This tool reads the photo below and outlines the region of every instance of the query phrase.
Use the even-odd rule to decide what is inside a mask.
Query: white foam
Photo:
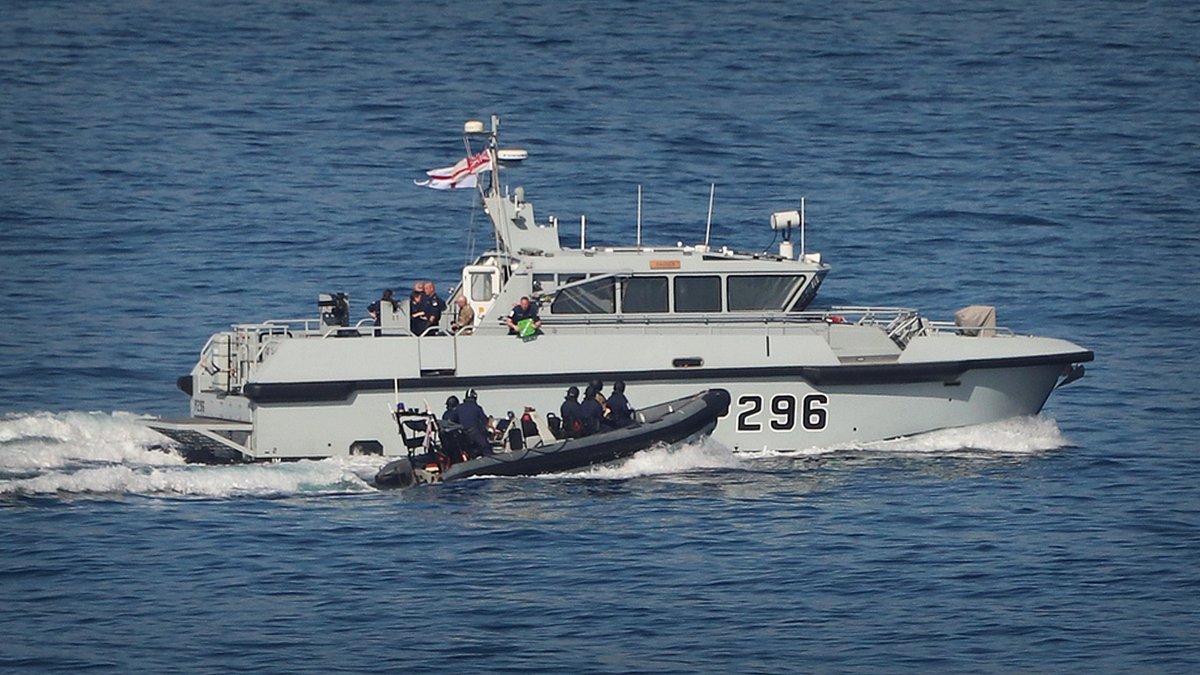
[[[168,445],[168,440],[141,423],[136,415],[124,412],[68,412],[60,413],[38,412],[29,414],[10,414],[0,417],[0,471],[10,471],[58,468],[82,462],[128,462],[137,464],[165,466],[183,464],[183,459],[176,454],[153,448]]]
[[[822,455],[850,450],[902,454],[945,454],[966,452],[992,454],[1029,454],[1057,449],[1069,444],[1052,418],[1026,415],[990,423],[937,431],[885,441],[810,448],[796,451],[783,451],[767,449],[754,451],[739,451],[740,455],[758,457],[793,455]]]
[[[360,457],[273,464],[217,466],[187,465],[179,455],[169,450],[170,441],[147,427],[136,414],[121,412],[78,412],[11,414],[0,417],[0,476],[0,495],[136,495],[215,498],[245,496],[283,496],[299,494],[338,493],[373,490],[366,481],[379,467],[381,459]]]
[[[29,478],[0,481],[0,495],[131,495],[199,498],[270,497],[373,491],[363,476],[372,475],[379,465],[378,459],[370,460],[368,466],[361,457],[352,462],[340,458],[317,461],[304,461],[288,463],[218,466],[191,465],[175,466],[132,466],[124,464],[84,468],[73,471],[51,471]]]
[[[739,461],[729,449],[709,437],[705,437],[700,442],[671,446],[657,446],[635,454],[619,464],[608,464],[594,467],[578,472],[557,474],[557,477],[608,479],[627,479],[636,477],[683,473],[703,469],[739,467]]]

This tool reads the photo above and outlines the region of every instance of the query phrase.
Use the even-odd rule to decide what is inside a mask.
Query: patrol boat
[[[1093,352],[1061,339],[1021,335],[996,325],[992,307],[965,308],[952,320],[930,320],[913,309],[860,306],[809,309],[830,268],[818,253],[804,251],[804,208],[771,214],[769,224],[783,239],[776,253],[752,253],[708,245],[641,246],[623,247],[586,246],[586,221],[581,217],[579,248],[563,248],[557,219],[539,220],[523,189],[502,183],[508,166],[528,154],[499,146],[499,118],[492,116],[490,130],[477,120],[463,126],[469,158],[451,169],[488,179],[476,186],[493,229],[495,244],[464,269],[450,298],[463,293],[475,312],[472,325],[454,331],[452,302],[439,324],[418,335],[411,332],[407,302],[385,308],[378,320],[350,321],[349,299],[343,294],[322,294],[314,318],[237,324],[208,338],[192,371],[177,382],[190,399],[190,419],[155,419],[150,426],[175,440],[184,454],[222,461],[263,461],[353,455],[404,456],[407,451],[393,419],[397,406],[422,407],[475,388],[482,406],[494,416],[528,407],[556,412],[569,385],[624,380],[633,406],[684,397],[703,387],[730,391],[731,409],[717,424],[712,437],[734,450],[791,450],[862,443],[1038,413],[1055,387],[1078,378]],[[533,336],[512,335],[503,321],[523,296],[533,299],[543,323]]]

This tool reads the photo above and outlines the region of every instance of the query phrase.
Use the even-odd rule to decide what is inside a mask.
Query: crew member
[[[575,386],[571,386],[567,391],[560,409],[563,438],[579,438],[582,434],[582,425],[581,420],[582,414],[580,404],[578,400],[580,390]]]
[[[437,329],[440,325],[442,315],[446,307],[445,302],[437,295],[435,283],[426,280],[423,285],[423,311],[425,315],[426,327],[432,327],[436,330],[430,332],[430,334],[437,334]]]
[[[599,430],[604,414],[604,409],[595,396],[596,393],[590,385],[585,391],[584,398],[580,406],[580,418],[582,429],[582,435],[589,435],[595,433]]]
[[[457,334],[462,335],[469,335],[473,333],[473,328],[475,317],[474,311],[467,300],[466,296],[460,294],[454,298],[454,303],[458,308],[457,316],[451,325],[452,330]]]
[[[477,404],[477,392],[473,389],[469,389],[466,393],[463,401],[455,409],[458,423],[462,425],[466,431],[474,456],[489,455],[493,453],[487,439],[488,435],[488,417],[482,408]]]
[[[519,323],[524,320],[528,319],[532,320],[532,324],[535,329],[540,330],[541,321],[537,313],[537,306],[532,304],[528,296],[523,296],[518,303],[513,309],[511,314],[506,320],[509,330],[509,335],[519,335]]]
[[[607,400],[607,408],[608,412],[607,421],[610,425],[619,428],[632,424],[634,411],[630,405],[624,393],[626,384],[620,380],[614,382],[612,395]]]
[[[415,335],[421,335],[428,326],[427,316],[425,312],[424,303],[423,282],[417,282],[414,287],[409,300],[410,318],[410,330]]]
[[[375,301],[368,305],[367,309],[368,313],[374,321],[375,326],[381,326],[381,311],[395,312],[397,307],[396,303],[393,296],[393,289],[384,289],[381,299]]]
[[[456,396],[452,395],[446,399],[446,409],[442,416],[442,420],[458,423],[457,408],[459,405],[459,400]]]
[[[594,397],[600,405],[602,409],[606,407],[607,403],[607,399],[603,393],[603,382],[599,379],[594,379],[590,382],[589,387],[594,393]]]

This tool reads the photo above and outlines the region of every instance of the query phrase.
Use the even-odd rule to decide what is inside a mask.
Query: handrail
[[[676,314],[670,313],[616,314],[548,314],[541,317],[544,328],[622,326],[635,327],[702,325],[711,328],[722,326],[844,324],[876,326],[893,336],[924,330],[934,333],[945,332],[960,334],[969,331],[978,331],[979,327],[959,326],[951,321],[925,319],[916,309],[900,307],[834,306],[827,308],[797,312],[737,312]],[[347,328],[357,331],[362,337],[405,335],[414,336],[405,326],[375,327],[369,318],[364,318],[350,327],[327,327],[317,319],[270,320],[254,324],[233,324],[236,332],[257,335],[276,335],[290,338],[305,337],[330,337]],[[1009,327],[998,326],[988,329],[1001,336],[1015,334]],[[430,337],[431,331],[441,330],[440,326],[431,326],[420,337]],[[211,337],[200,353],[206,352],[211,344]],[[455,335],[450,331],[440,331],[445,335]],[[503,324],[503,318],[497,316],[497,322]]]
[[[977,333],[981,331],[989,331],[996,336],[1014,336],[1015,332],[1011,328],[1004,326],[990,326],[986,327],[974,326],[959,326],[952,321],[940,320],[931,320],[927,322],[930,328],[937,332],[948,332],[959,334],[968,332]]]
[[[834,323],[854,323],[862,325],[885,324],[898,318],[906,318],[919,315],[916,309],[902,308],[837,306],[821,310],[809,310],[801,312],[758,312],[674,314],[666,313],[618,315],[614,314],[581,314],[577,315],[549,314],[541,317],[544,326],[643,324],[736,324],[759,323],[811,324],[815,322]]]

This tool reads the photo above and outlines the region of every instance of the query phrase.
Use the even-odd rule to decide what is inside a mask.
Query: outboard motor
[[[318,307],[322,325],[328,327],[337,326],[344,327],[349,325],[349,298],[347,293],[320,293],[318,297]]]

